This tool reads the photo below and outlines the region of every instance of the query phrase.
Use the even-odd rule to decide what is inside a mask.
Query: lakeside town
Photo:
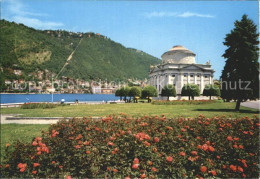
[[[63,76],[62,75],[60,79],[56,79],[56,74],[49,71],[49,70],[45,69],[44,71],[38,71],[31,73],[28,76],[33,80],[25,80],[21,78],[16,80],[12,80],[6,79],[5,82],[5,91],[2,93],[48,93],[55,93],[59,94],[68,93],[84,94],[88,93],[93,94],[114,94],[117,89],[121,87],[120,82],[97,81],[91,80],[87,81],[87,80],[76,79],[69,77]],[[138,86],[143,87],[147,85],[147,79],[142,80],[132,79],[128,79],[127,81],[121,84],[126,84],[130,86]],[[23,72],[22,70],[12,70],[13,74],[17,76],[18,78],[22,76]]]

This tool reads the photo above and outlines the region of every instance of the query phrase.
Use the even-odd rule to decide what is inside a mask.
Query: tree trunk
[[[235,111],[239,111],[240,110],[240,106],[241,100],[239,98],[236,102],[236,106]]]
[[[194,96],[192,96],[192,100],[194,100]]]
[[[210,99],[211,101],[211,97],[210,95]]]
[[[122,101],[122,96],[120,96],[120,101]]]
[[[169,101],[169,95],[167,100]]]
[[[126,103],[126,96],[124,96],[124,100]]]
[[[189,99],[190,101],[190,97],[189,95]]]

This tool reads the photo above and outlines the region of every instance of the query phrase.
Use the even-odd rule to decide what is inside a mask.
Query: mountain
[[[160,63],[159,59],[139,50],[124,47],[124,46],[111,40],[105,36],[99,34],[90,32],[86,33],[78,33],[61,30],[36,30],[27,26],[13,22],[9,22],[5,20],[1,20],[1,38],[0,42],[1,50],[0,57],[1,75],[7,78],[19,78],[13,74],[13,70],[20,70],[23,72],[21,78],[30,79],[29,74],[36,71],[46,69],[57,74],[60,72],[59,77],[64,76],[81,79],[88,80],[92,79],[123,80],[130,78],[134,78],[143,79],[148,77],[149,66],[151,65]]]

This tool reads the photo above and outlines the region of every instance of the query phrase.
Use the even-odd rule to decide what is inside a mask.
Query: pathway
[[[259,111],[260,107],[259,109],[260,104],[260,100],[255,100],[257,101],[249,101],[241,103],[241,106],[248,107],[249,108],[258,109]]]

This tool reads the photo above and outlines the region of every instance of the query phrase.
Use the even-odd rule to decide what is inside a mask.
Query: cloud
[[[152,12],[148,13],[144,13],[144,15],[146,18],[161,17],[174,17],[185,18],[192,17],[209,18],[214,18],[215,16],[208,14],[204,14],[189,12],[180,13],[174,12]]]
[[[46,21],[42,21],[38,19],[34,18],[30,18],[19,16],[15,16],[14,15],[13,20],[18,23],[22,23],[28,26],[40,29],[51,29],[63,26],[65,24],[61,23]]]
[[[35,12],[29,9],[28,7],[21,3],[21,1],[15,0],[6,0],[6,5],[7,13],[2,17],[9,20],[14,21],[18,23],[21,23],[28,26],[40,29],[47,29],[60,28],[58,27],[64,26],[64,24],[60,22],[44,21],[40,19],[43,17],[48,17],[49,15],[45,13],[41,13]]]

